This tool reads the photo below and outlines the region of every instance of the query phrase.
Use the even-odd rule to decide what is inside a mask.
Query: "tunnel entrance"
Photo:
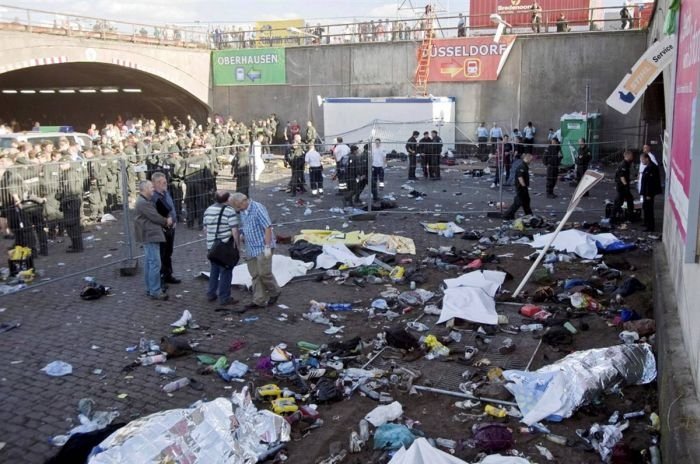
[[[185,90],[163,79],[139,70],[116,65],[100,63],[63,63],[31,67],[0,74],[0,118],[6,123],[16,120],[22,130],[29,130],[37,120],[43,126],[66,125],[74,127],[75,131],[84,132],[94,123],[101,127],[116,120],[119,115],[123,119],[142,117],[159,121],[164,117],[176,117],[183,122],[188,114],[200,122],[204,122],[209,112],[208,107]]]

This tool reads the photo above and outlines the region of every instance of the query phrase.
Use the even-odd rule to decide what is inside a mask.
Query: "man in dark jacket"
[[[422,138],[419,140],[418,147],[418,152],[421,156],[421,165],[424,179],[427,179],[429,176],[428,165],[428,161],[432,152],[432,140],[430,137],[429,132],[425,131]]]
[[[418,143],[417,138],[419,135],[419,131],[413,131],[412,137],[408,139],[405,147],[407,151],[408,155],[409,164],[408,171],[408,180],[416,180],[416,158],[418,147]]]
[[[147,294],[154,300],[167,300],[168,296],[163,290],[161,283],[161,274],[160,243],[165,242],[164,227],[170,227],[173,223],[171,217],[163,217],[157,210],[152,201],[154,189],[152,182],[145,180],[139,182],[139,194],[136,200],[135,207],[136,216],[134,221],[135,239],[143,244],[144,254],[144,274]]]
[[[549,145],[546,150],[543,161],[547,168],[546,175],[546,190],[547,198],[555,198],[558,196],[554,192],[554,188],[556,184],[559,171],[559,166],[562,158],[560,146],[559,142],[557,138],[552,138]]]
[[[625,202],[627,207],[625,220],[631,220],[634,209],[634,200],[630,189],[631,181],[631,166],[633,158],[633,154],[630,150],[626,150],[623,155],[623,159],[618,166],[615,174],[616,196],[613,206],[613,213],[612,218],[613,222],[619,222],[622,218],[622,206]]]
[[[432,145],[431,146],[431,154],[429,160],[429,173],[432,180],[440,180],[441,177],[440,172],[440,157],[442,153],[443,143],[442,145],[442,140],[438,134],[434,129],[431,134]]]
[[[161,275],[163,283],[168,284],[178,284],[182,281],[173,275],[172,256],[174,248],[175,234],[175,228],[178,221],[177,214],[174,202],[169,192],[167,177],[163,172],[154,172],[151,179],[154,187],[154,191],[151,199],[160,215],[171,219],[172,225],[163,229],[165,241],[160,243]]]
[[[654,209],[654,199],[655,195],[662,193],[659,169],[657,165],[652,162],[648,153],[642,153],[640,161],[645,167],[642,176],[640,193],[643,202],[642,207],[645,230],[648,232],[654,232],[655,228]]]
[[[591,153],[586,143],[585,139],[581,138],[579,141],[579,146],[575,162],[576,168],[575,172],[576,176],[576,184],[577,186],[584,174],[588,169],[590,163],[592,159]]]
[[[512,205],[504,214],[503,219],[509,220],[513,220],[518,209],[522,207],[526,215],[531,215],[532,211],[530,206],[529,185],[529,164],[532,159],[532,154],[526,152],[522,157],[522,163],[516,168],[515,177],[515,184],[516,194]]]
[[[72,253],[83,252],[82,228],[81,223],[82,199],[84,191],[85,174],[85,170],[81,162],[72,162],[68,156],[64,156],[59,166],[60,170],[60,188],[59,192],[60,208],[63,214],[65,227],[68,234],[71,240],[71,245],[66,251]]]

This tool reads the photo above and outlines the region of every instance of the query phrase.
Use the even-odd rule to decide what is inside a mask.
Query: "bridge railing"
[[[163,24],[159,25],[109,20],[97,17],[59,13],[45,10],[20,8],[8,5],[0,5],[0,29],[52,34],[66,36],[147,44],[210,49],[283,47],[331,44],[422,40],[429,26],[436,38],[446,37],[492,35],[496,25],[490,18],[490,13],[460,16],[431,14],[407,19],[377,19],[356,22],[307,25],[302,28],[277,28],[267,25],[258,30],[252,25],[240,25],[208,23],[195,26],[188,26]],[[629,29],[643,29],[647,27],[652,8],[628,7],[630,18],[623,21],[618,14],[625,6],[583,9],[542,10],[538,22],[533,22],[531,10],[501,13],[501,18],[511,26],[505,32],[520,34],[593,31]]]
[[[167,24],[157,25],[109,20],[97,17],[59,13],[54,11],[20,8],[7,5],[0,5],[0,29],[51,34],[65,36],[95,39],[112,40],[155,45],[163,45],[198,48],[210,48],[211,44],[210,35],[205,27],[187,27]]]

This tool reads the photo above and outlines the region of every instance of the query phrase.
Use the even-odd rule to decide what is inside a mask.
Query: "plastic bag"
[[[403,446],[408,447],[414,442],[415,438],[408,428],[404,425],[400,424],[385,424],[378,427],[374,435],[374,449],[387,449],[392,450],[401,448]]]
[[[53,361],[41,369],[43,371],[48,375],[57,377],[71,374],[73,370],[72,365],[69,364],[62,361]]]

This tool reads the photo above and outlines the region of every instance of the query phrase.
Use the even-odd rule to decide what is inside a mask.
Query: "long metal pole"
[[[486,397],[480,397],[473,395],[464,393],[441,389],[423,386],[414,386],[414,388],[419,391],[425,391],[434,393],[438,393],[456,397],[498,404],[512,406],[518,406],[518,404],[514,402],[505,401]]]
[[[551,238],[547,244],[541,251],[535,262],[531,267],[526,275],[521,282],[518,287],[515,291],[512,296],[517,297],[520,292],[526,284],[534,271],[542,260],[544,256],[559,233],[568,220],[575,209],[575,205],[571,205],[573,206],[568,210],[556,229],[552,234]]]
[[[130,217],[128,186],[127,188],[128,178],[125,160],[121,157],[119,161],[121,176],[121,186],[123,202],[123,212],[125,235],[127,239],[128,257],[131,261],[133,258],[133,241]]]

